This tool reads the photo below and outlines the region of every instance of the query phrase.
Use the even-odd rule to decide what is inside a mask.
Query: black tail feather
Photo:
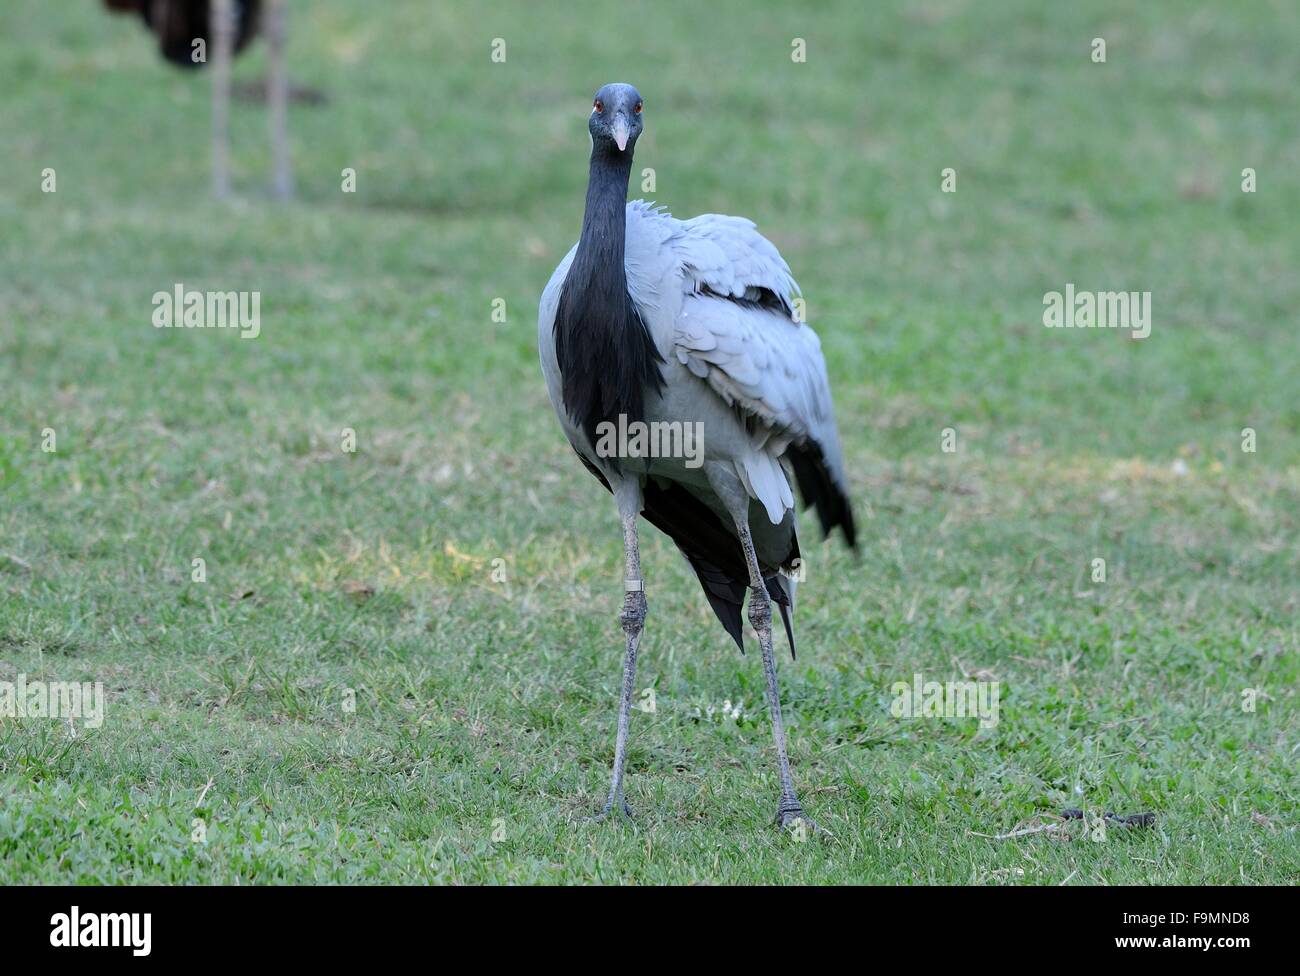
[[[645,483],[643,517],[673,540],[695,571],[705,595],[716,616],[743,654],[743,610],[749,576],[742,549],[734,533],[711,508],[682,486],[648,479]],[[793,660],[796,654],[792,623],[792,600],[786,580],[777,573],[765,577],[766,590],[779,609]],[[782,568],[792,568],[800,557],[797,538],[792,535],[790,551],[782,562]],[[579,457],[608,490],[609,485],[596,467],[579,453]],[[852,536],[852,516],[848,514],[848,536]]]
[[[856,529],[850,502],[845,492],[835,481],[826,465],[821,448],[813,441],[809,440],[800,445],[791,445],[785,456],[789,461],[805,504],[814,507],[824,534],[828,536],[835,527],[839,526],[850,549],[856,549]]]
[[[707,599],[715,614],[742,653],[744,653],[742,608],[746,587],[712,564],[683,550],[684,554],[698,577]]]
[[[710,563],[683,550],[684,554],[696,573],[709,603],[717,617],[743,654],[743,608],[748,586],[730,576]],[[793,659],[797,659],[792,624],[792,611],[791,602],[782,577],[774,575],[765,579],[767,592],[780,613]]]
[[[671,484],[662,484],[650,479],[645,486],[643,515],[647,520],[673,539],[694,569],[714,613],[743,653],[743,608],[749,575],[738,539],[713,510],[684,488]],[[779,607],[793,657],[794,645],[789,594],[781,577],[774,574],[765,580],[770,597]],[[797,543],[792,541],[792,548],[787,563],[798,557]]]
[[[794,636],[792,626],[792,603],[785,579],[777,574],[765,579],[766,586],[769,594],[778,607],[785,630],[791,654],[792,660],[797,660]]]

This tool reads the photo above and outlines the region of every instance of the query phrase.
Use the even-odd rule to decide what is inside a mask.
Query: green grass
[[[1300,426],[1298,387],[1300,15],[1292,4],[947,2],[731,5],[702,19],[699,3],[636,5],[610,24],[607,5],[295,3],[290,71],[330,103],[292,109],[298,202],[271,204],[262,107],[235,106],[236,204],[207,197],[207,79],[167,69],[138,25],[85,5],[12,0],[0,35],[0,677],[103,681],[109,698],[104,726],[70,737],[65,723],[0,718],[0,882],[612,882],[1294,883],[1299,878]],[[753,217],[795,268],[826,350],[865,547],[859,562],[804,523],[808,578],[799,595],[800,660],[781,666],[795,773],[809,811],[837,836],[801,844],[771,827],[776,787],[757,653],[736,654],[671,544],[645,535],[650,614],[638,686],[656,690],[656,713],[634,715],[628,778],[637,829],[582,824],[606,790],[620,664],[621,543],[612,504],[563,443],[535,363],[535,301],[580,226],[589,94],[610,79],[637,83],[648,107],[636,164],[656,169],[656,199],[681,217],[711,210]],[[1065,286],[1152,291],[1152,337],[1043,329],[1041,296]],[[1000,724],[893,719],[890,686],[919,672],[939,681],[973,673],[1002,682]],[[262,336],[152,328],[150,295],[173,286],[262,291]],[[986,838],[1063,807],[1157,813],[1156,828],[1087,840]],[[260,45],[236,65],[239,80],[263,74]],[[744,702],[741,721],[706,717],[723,700]],[[1108,38],[1107,64],[1089,61],[1092,37]],[[339,192],[341,168],[358,170],[358,192]],[[958,170],[958,193],[938,191],[946,166]],[[42,168],[57,170],[57,194],[40,193]],[[492,37],[507,39],[507,62],[489,61]],[[959,432],[956,454],[939,451],[944,427]],[[1246,166],[1258,170],[1258,193],[1239,191]],[[789,59],[794,36],[808,40],[806,64]],[[1246,688],[1264,690],[1254,713],[1240,708]],[[207,583],[189,581],[193,557],[206,560]],[[339,450],[343,427],[357,431],[357,453]],[[1258,452],[1239,449],[1245,426],[1257,430]]]

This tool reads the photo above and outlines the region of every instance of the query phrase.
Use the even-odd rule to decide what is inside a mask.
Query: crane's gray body
[[[685,487],[729,524],[728,510],[711,485],[722,469],[736,477],[751,500],[751,526],[760,561],[775,569],[789,550],[794,528],[795,498],[780,459],[792,442],[815,442],[834,481],[843,490],[844,477],[824,359],[815,332],[791,316],[798,288],[778,251],[746,219],[708,214],[684,222],[640,200],[626,205],[625,267],[628,292],[663,361],[663,392],[646,398],[645,422],[700,423],[703,434],[704,466],[691,468],[683,458],[615,459],[601,457],[565,407],[553,332],[557,305],[577,244],[559,264],[543,293],[539,309],[539,347],[542,369],[555,412],[572,447],[613,486],[631,477],[663,479]],[[784,309],[759,303],[764,293],[778,297]]]

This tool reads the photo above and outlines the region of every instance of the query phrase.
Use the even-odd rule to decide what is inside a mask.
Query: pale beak
[[[613,124],[612,131],[613,137],[620,152],[625,151],[629,136],[629,128],[626,119],[620,116],[616,118]]]

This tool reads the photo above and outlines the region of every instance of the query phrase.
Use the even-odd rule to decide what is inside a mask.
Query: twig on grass
[[[1032,819],[1041,821],[1041,817],[1054,817],[1052,822],[1028,822],[1008,832],[1000,834],[988,834],[969,830],[970,835],[996,840],[1006,840],[1043,833],[1051,834],[1057,837],[1073,839],[1067,827],[1070,821],[1077,820],[1087,822],[1088,818],[1081,809],[1065,809],[1060,815],[1045,814]],[[1154,825],[1156,816],[1152,813],[1143,813],[1123,815],[1108,811],[1101,818],[1106,824],[1121,827],[1149,827]]]
[[[1062,820],[1049,823],[1039,823],[1028,826],[1018,827],[1010,832],[993,835],[974,831],[970,831],[971,835],[997,840],[1005,840],[1047,832],[1059,832],[1066,826]]]
[[[214,784],[214,779],[210,776],[205,784],[202,788],[200,795],[194,805],[196,810],[202,807],[207,794]]]

